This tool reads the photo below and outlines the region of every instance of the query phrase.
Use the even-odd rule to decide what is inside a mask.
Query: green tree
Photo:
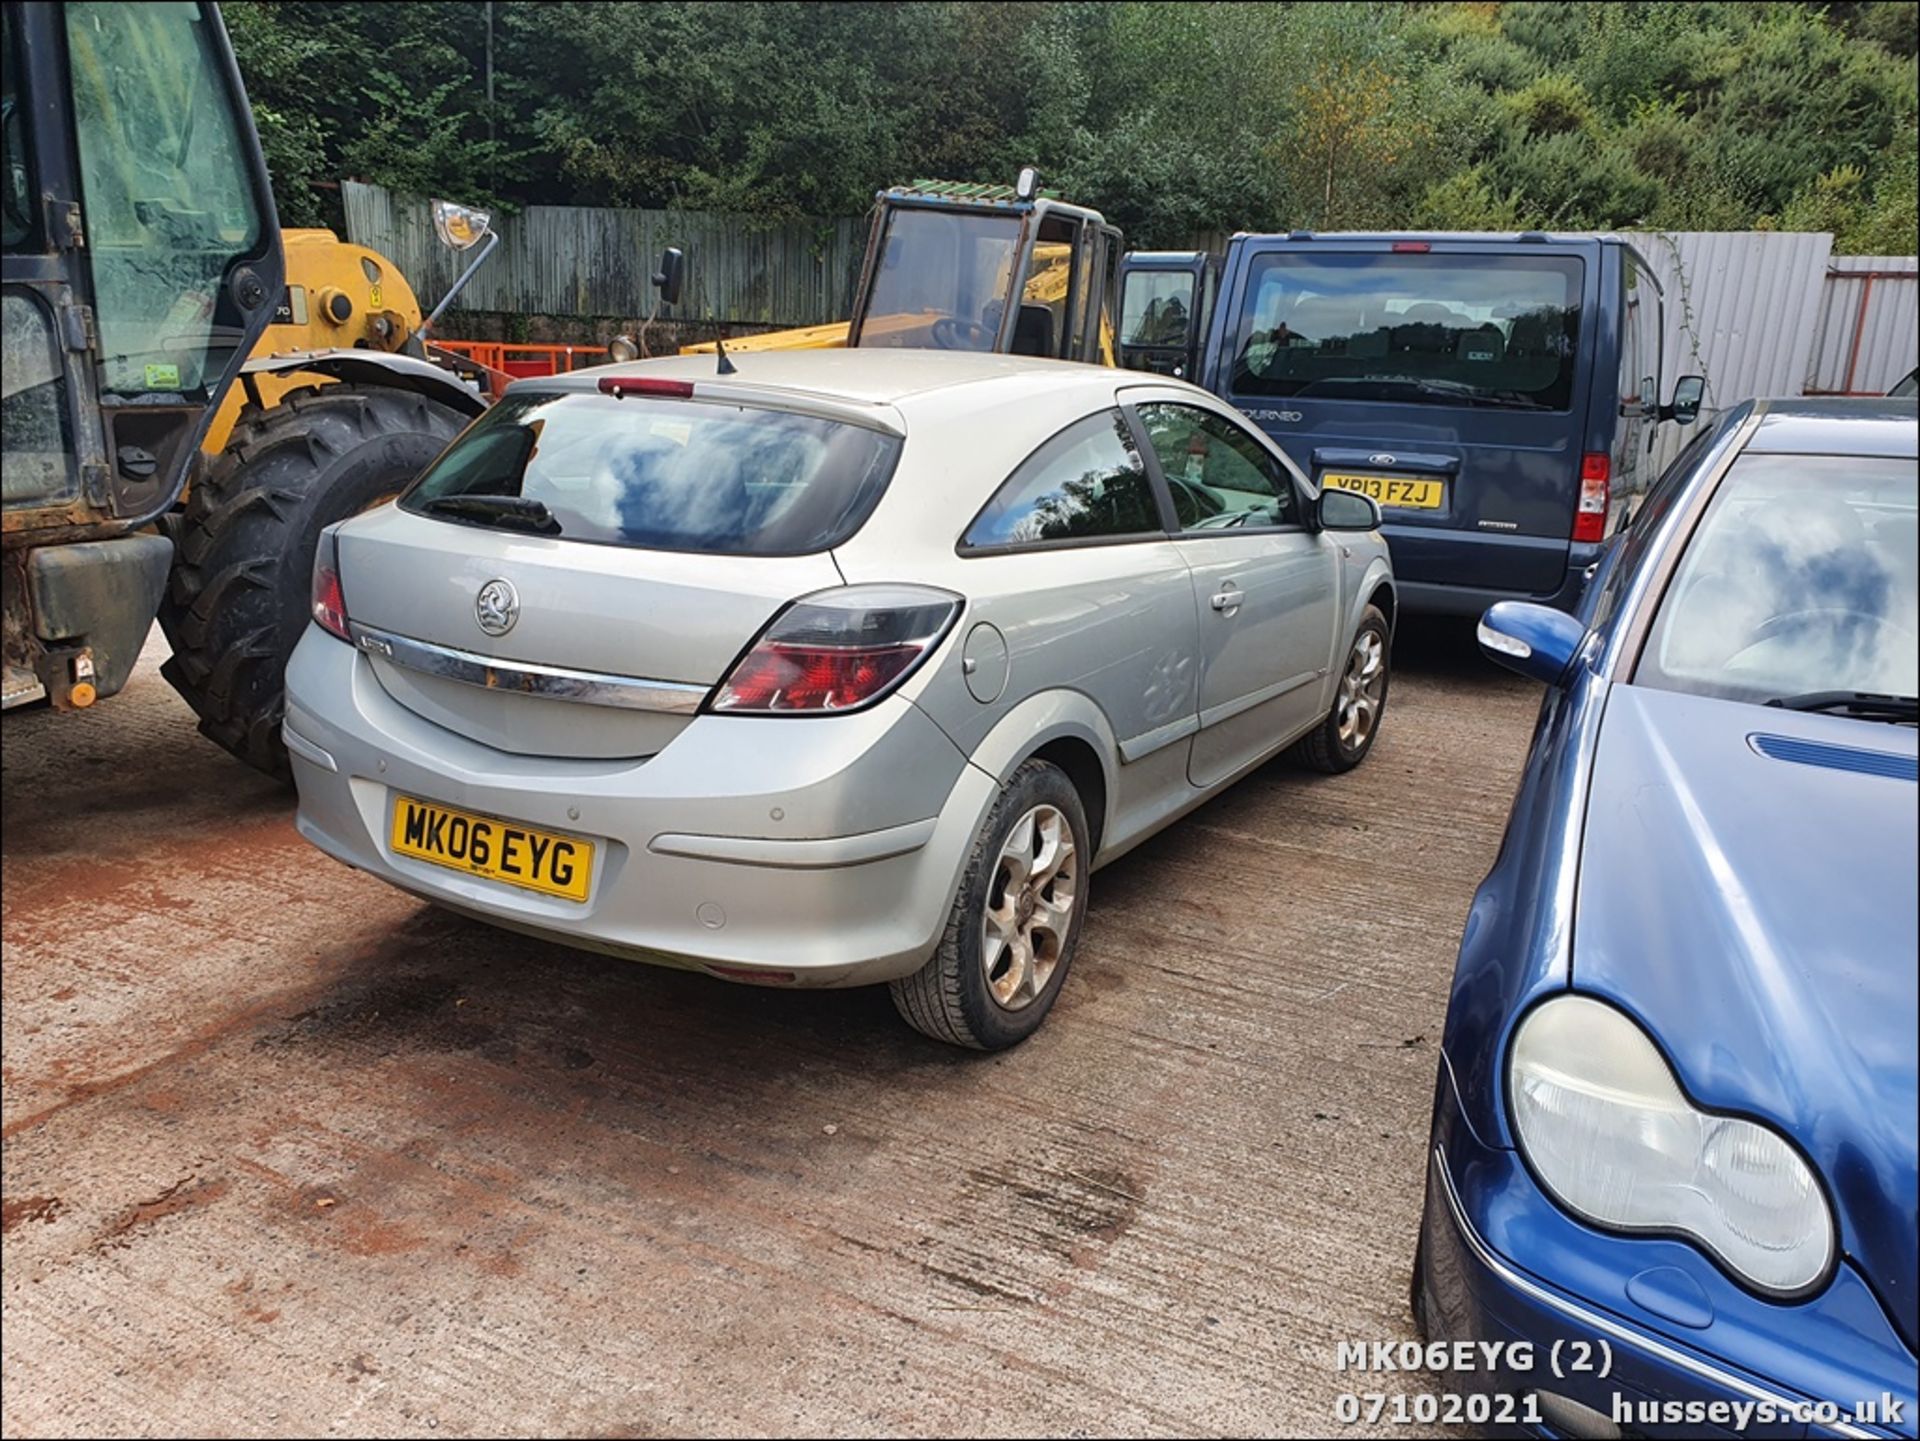
[[[1031,162],[1062,192],[1102,208],[1139,245],[1177,245],[1235,229],[1419,224],[1707,228],[1822,223],[1853,244],[1912,250],[1898,229],[1915,210],[1915,6],[1910,3],[1755,4],[1736,1],[1295,4],[919,0],[890,4],[683,0],[637,5],[558,0],[230,0],[226,8],[285,219],[300,224],[337,216],[336,181],[348,177],[484,202],[697,207],[776,219],[857,215],[883,185],[923,176],[1003,182]]]

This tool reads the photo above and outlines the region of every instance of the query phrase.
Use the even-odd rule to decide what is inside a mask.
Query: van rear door
[[[1540,595],[1556,593],[1567,580],[1570,541],[1579,494],[1601,273],[1601,246],[1593,240],[1499,240],[1367,236],[1241,240],[1212,334],[1204,383],[1257,421],[1317,483],[1363,490],[1382,503],[1397,576],[1417,584]]]

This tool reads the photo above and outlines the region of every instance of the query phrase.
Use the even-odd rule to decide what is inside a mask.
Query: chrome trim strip
[[[899,826],[843,837],[792,839],[665,834],[654,837],[647,848],[653,853],[728,863],[792,869],[824,869],[862,864],[911,853],[923,847],[933,836],[938,818],[929,818]]]
[[[338,773],[337,764],[331,754],[293,729],[290,723],[283,721],[282,730],[282,739],[288,751],[329,772]]]
[[[1469,1221],[1451,1179],[1443,1148],[1435,1145],[1432,1162],[1456,1228],[1482,1265],[1508,1286],[1574,1320],[1582,1327],[1602,1332],[1635,1349],[1649,1353],[1708,1382],[1780,1408],[1819,1404],[1771,1391],[1674,1348],[1650,1336],[1567,1301],[1508,1266],[1492,1250]],[[1840,1421],[1827,1424],[1828,1433],[1844,1437],[1872,1437],[1877,1434]],[[1819,1423],[1808,1423],[1810,1433],[1820,1429]]]
[[[402,668],[482,688],[600,706],[670,714],[694,714],[711,688],[703,685],[581,671],[488,657],[405,637],[356,622],[349,623],[356,647]]]

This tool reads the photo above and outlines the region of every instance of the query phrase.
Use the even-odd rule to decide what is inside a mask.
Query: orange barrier
[[[487,371],[490,391],[496,399],[511,381],[525,377],[563,374],[579,368],[605,363],[609,357],[604,346],[565,344],[490,342],[432,339],[428,346],[461,358]]]

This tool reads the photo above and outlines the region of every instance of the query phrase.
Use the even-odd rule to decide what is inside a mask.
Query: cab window
[[[257,254],[264,221],[246,160],[239,110],[217,60],[216,17],[199,5],[164,0],[151,4],[71,3],[64,8],[72,78],[74,118],[101,356],[101,389],[116,394],[163,392],[203,396],[224,374],[243,334],[226,322],[225,281],[236,258]]]
[[[1198,407],[1168,401],[1139,405],[1138,413],[1171,495],[1182,531],[1265,529],[1295,526],[1300,523],[1300,502],[1288,471],[1254,437],[1225,417]]]
[[[1124,416],[1116,409],[1086,418],[1055,435],[1016,469],[970,525],[962,541],[962,550],[994,549],[1073,541],[1097,541],[1163,534],[1162,522],[1142,458]]]
[[[1185,347],[1188,342],[1194,291],[1193,276],[1190,271],[1136,271],[1128,275],[1122,302],[1122,342],[1129,346]]]

